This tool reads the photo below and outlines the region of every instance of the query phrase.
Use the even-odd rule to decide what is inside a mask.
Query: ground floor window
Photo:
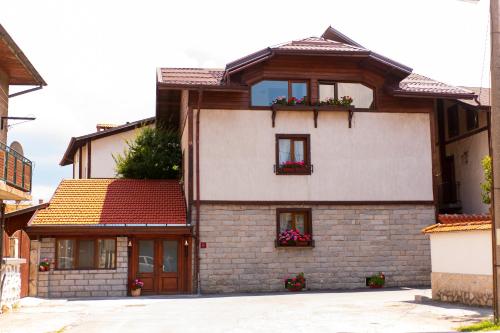
[[[312,226],[311,209],[297,208],[281,208],[277,210],[277,246],[308,246],[312,245]]]
[[[116,268],[116,239],[112,238],[100,238],[96,239],[80,238],[63,238],[57,239],[56,246],[56,268],[61,270],[68,269],[112,269]]]

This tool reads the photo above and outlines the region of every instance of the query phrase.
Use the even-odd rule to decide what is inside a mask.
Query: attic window
[[[254,84],[251,88],[251,106],[258,106],[267,107],[271,106],[274,100],[279,97],[284,97],[287,99],[294,97],[298,99],[307,98],[308,94],[308,85],[306,81],[297,81],[289,80],[283,81],[265,80]]]
[[[374,90],[360,83],[331,82],[319,82],[319,100],[324,101],[330,98],[340,99],[344,96],[348,96],[352,97],[353,101],[352,105],[357,108],[368,109],[372,109],[374,105]]]

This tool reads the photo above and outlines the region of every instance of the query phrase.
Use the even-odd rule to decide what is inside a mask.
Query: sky
[[[226,63],[271,45],[312,36],[320,36],[330,25],[367,48],[411,67],[415,72],[452,85],[489,86],[489,2],[484,0],[474,3],[457,0],[372,0],[244,1],[155,1],[31,0],[1,0],[0,5],[0,22],[24,52],[48,84],[42,90],[13,98],[9,102],[9,116],[35,116],[36,120],[9,127],[9,143],[15,139],[23,144],[25,156],[34,162],[33,201],[49,200],[61,179],[71,177],[71,167],[60,167],[59,163],[71,137],[92,133],[97,123],[119,124],[152,116],[155,112],[156,67],[200,67],[223,68]]]

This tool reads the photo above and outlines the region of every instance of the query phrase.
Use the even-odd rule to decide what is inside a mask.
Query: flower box
[[[284,279],[285,287],[288,291],[294,292],[301,291],[301,290],[306,288],[306,280],[303,272],[298,274],[294,277],[287,277]]]
[[[273,104],[271,108],[276,111],[312,111],[317,107],[309,105],[301,104],[291,105]]]

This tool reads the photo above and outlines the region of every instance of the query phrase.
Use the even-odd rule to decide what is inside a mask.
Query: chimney
[[[96,127],[97,132],[98,132],[110,129],[115,127],[118,125],[110,124],[97,124]]]

